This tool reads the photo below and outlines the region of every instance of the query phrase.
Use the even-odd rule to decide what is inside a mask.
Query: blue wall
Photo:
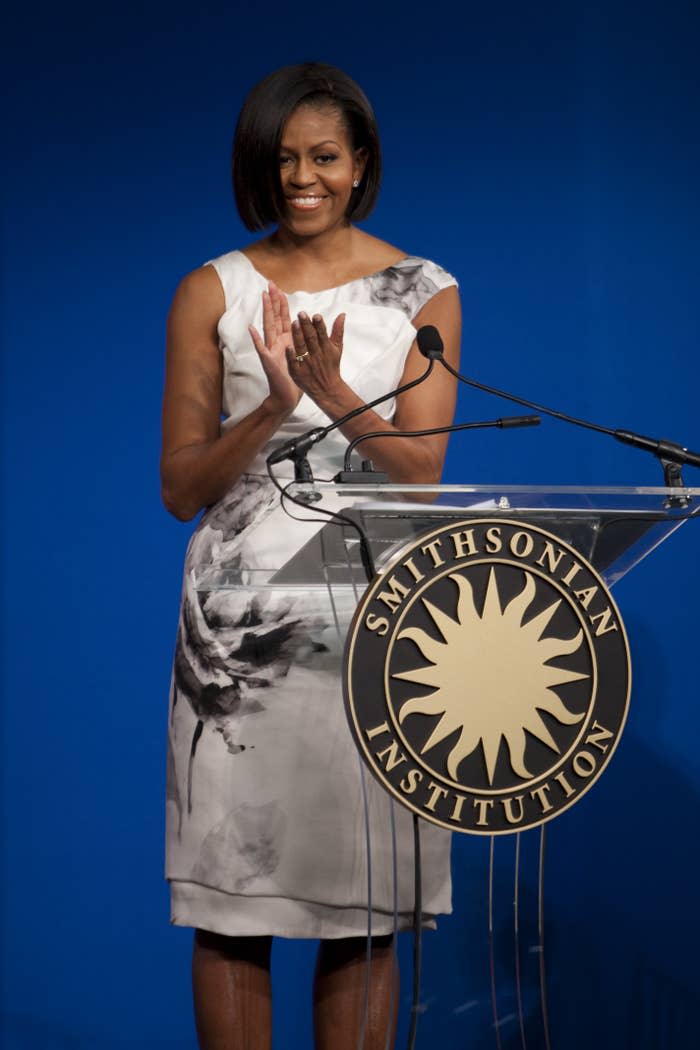
[[[578,415],[700,446],[698,417],[700,107],[698,7],[690,3],[468,3],[431,9],[273,4],[237,13],[232,4],[49,5],[40,0],[12,18],[7,61],[12,120],[6,133],[2,412],[4,463],[1,785],[2,1043],[7,1050],[193,1048],[186,931],[170,929],[161,862],[166,698],[186,528],[166,516],[159,503],[157,472],[164,316],[181,274],[247,239],[235,215],[228,187],[228,150],[236,112],[247,87],[275,66],[318,56],[356,75],[375,103],[384,139],[387,172],[382,200],[367,229],[415,253],[435,258],[460,278],[465,315],[463,363],[467,373]],[[693,522],[616,590],[634,650],[635,686],[628,729],[603,781],[548,831],[548,956],[552,1046],[559,1050],[678,1047],[693,1042],[700,934],[696,881],[700,787],[697,661],[700,532]],[[488,858],[485,841],[461,839],[455,852],[457,915],[427,939],[421,1045],[493,1047],[482,902]],[[452,442],[446,478],[476,481],[659,484],[657,464],[633,451],[553,422],[533,432],[474,434]],[[306,984],[313,961],[308,944],[276,947],[276,1049],[310,1046]],[[496,852],[501,1017],[514,1012],[509,973],[512,844],[499,840]],[[537,1046],[536,934],[531,925],[534,842],[523,842],[523,982]],[[485,418],[509,409],[464,390],[459,418]],[[502,1050],[521,1045],[513,1018],[500,1025]]]

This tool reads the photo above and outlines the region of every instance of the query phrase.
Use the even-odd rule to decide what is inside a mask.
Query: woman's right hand
[[[286,296],[274,283],[270,282],[267,291],[263,293],[263,334],[262,338],[254,326],[249,325],[249,332],[268,381],[270,393],[263,403],[270,412],[287,414],[294,410],[300,399],[302,392],[290,375],[287,363],[286,351],[293,346],[290,314]]]

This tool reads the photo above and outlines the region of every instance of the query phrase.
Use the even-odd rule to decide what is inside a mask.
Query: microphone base
[[[305,451],[297,454],[293,457],[294,471],[294,479],[296,484],[307,484],[313,486],[307,491],[297,495],[297,500],[306,504],[310,504],[320,501],[322,497],[321,493],[316,490],[314,486],[314,478]]]
[[[685,488],[681,470],[681,465],[677,462],[666,459],[661,456],[659,458],[664,470],[664,477],[666,488]],[[690,505],[690,499],[684,494],[679,493],[678,495],[674,495],[667,498],[664,504],[665,508],[684,508]]]
[[[383,472],[371,470],[354,470],[346,471],[342,470],[333,477],[333,483],[357,485],[372,484],[386,484],[390,481],[387,474]]]

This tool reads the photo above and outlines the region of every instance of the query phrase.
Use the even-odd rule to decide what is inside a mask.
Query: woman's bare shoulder
[[[182,277],[177,286],[173,301],[173,308],[209,313],[218,311],[219,317],[224,310],[225,298],[221,281],[215,268],[208,263],[191,271]]]
[[[209,262],[183,275],[177,286],[178,291],[182,290],[187,294],[214,294],[222,289],[222,283],[215,267]]]

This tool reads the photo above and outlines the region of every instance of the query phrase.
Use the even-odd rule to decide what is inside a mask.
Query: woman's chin
[[[315,237],[349,226],[344,213],[331,216],[319,209],[305,211],[288,209],[280,224],[291,234],[298,237]]]

